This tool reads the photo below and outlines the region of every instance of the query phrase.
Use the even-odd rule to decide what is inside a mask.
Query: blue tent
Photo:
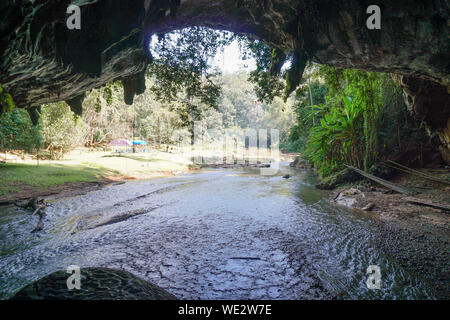
[[[131,142],[133,143],[131,144],[136,145],[143,145],[143,146],[147,145],[146,141],[140,140],[136,140]]]

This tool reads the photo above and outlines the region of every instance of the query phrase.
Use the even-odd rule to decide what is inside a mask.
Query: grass
[[[99,166],[110,169],[119,171],[123,175],[136,178],[145,178],[160,173],[178,171],[186,171],[191,161],[179,155],[154,151],[150,153],[120,154],[114,154],[102,152],[83,153],[81,154],[73,153],[67,156],[63,163],[77,163],[88,164],[92,166]]]
[[[171,175],[197,168],[200,166],[191,162],[190,146],[186,150],[181,149],[176,153],[169,153],[152,150],[148,153],[139,153],[115,154],[110,152],[100,151],[89,152],[85,149],[78,149],[71,152],[61,160],[41,160],[38,167],[35,160],[17,160],[17,162],[0,165],[0,197],[19,192],[37,191],[70,183],[99,181],[105,178],[110,178],[115,180],[124,178],[145,179],[163,175]],[[213,148],[205,148],[202,152],[205,156],[213,154],[218,150]]]
[[[88,152],[84,149],[74,151],[68,154],[61,160],[41,160],[39,167],[34,159],[0,164],[0,197],[20,192],[31,192],[72,183],[87,182],[92,182],[110,178],[115,180],[124,178],[145,179],[172,173],[188,171],[191,165],[191,161],[179,155],[154,151],[150,153],[142,153],[118,155],[107,152]]]
[[[106,176],[115,172],[104,168],[96,167],[90,167],[78,165],[46,164],[40,164],[38,167],[36,164],[16,163],[8,163],[0,165],[0,196],[16,192],[26,187],[34,189],[52,187],[68,183],[83,182],[92,182],[106,177]]]

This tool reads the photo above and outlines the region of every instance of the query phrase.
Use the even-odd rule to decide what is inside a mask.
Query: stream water
[[[430,298],[430,290],[417,278],[376,248],[374,239],[378,234],[375,214],[359,212],[330,203],[328,194],[313,188],[314,177],[308,173],[291,170],[285,162],[276,176],[262,176],[257,168],[223,169],[207,169],[177,177],[128,182],[120,185],[112,185],[84,195],[51,201],[47,209],[44,230],[37,233],[31,233],[38,219],[22,209],[14,207],[0,208],[0,298],[6,299],[24,286],[52,272],[65,269],[70,265],[104,267],[123,269],[164,288],[181,299],[326,299],[334,297],[348,299],[417,299]],[[381,289],[369,289],[366,284],[369,275],[365,272],[370,265],[378,265],[381,272]],[[286,173],[292,174],[290,179],[281,178]]]

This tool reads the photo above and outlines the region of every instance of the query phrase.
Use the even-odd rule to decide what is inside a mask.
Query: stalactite
[[[284,98],[286,101],[289,96],[297,87],[300,84],[307,61],[306,54],[305,56],[304,52],[298,49],[294,52],[292,60],[292,65],[287,73],[286,78],[286,86],[285,91]]]
[[[32,107],[26,109],[29,115],[33,125],[36,126],[39,122],[40,115],[41,109],[41,107]]]
[[[74,112],[76,115],[81,116],[82,114],[82,105],[84,100],[86,96],[86,92],[82,94],[77,96],[73,98],[66,101],[73,113]]]
[[[124,100],[127,105],[132,105],[134,100],[135,95],[143,94],[146,89],[145,82],[145,78],[146,68],[139,73],[126,77],[120,79],[124,88]]]

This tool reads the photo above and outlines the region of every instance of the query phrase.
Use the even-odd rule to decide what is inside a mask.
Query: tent
[[[139,145],[143,146],[147,145],[146,141],[140,140],[136,140],[131,142],[133,143],[131,144],[135,145]]]

